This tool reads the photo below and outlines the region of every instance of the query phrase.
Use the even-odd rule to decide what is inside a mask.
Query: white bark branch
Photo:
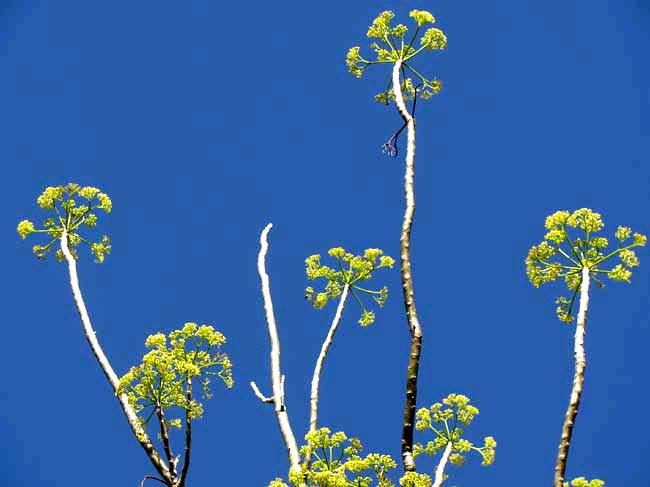
[[[575,368],[571,395],[562,430],[561,441],[559,446],[554,478],[554,487],[563,487],[566,465],[571,439],[572,431],[579,408],[581,395],[583,387],[586,364],[586,356],[584,346],[584,339],[586,331],[586,317],[588,308],[589,296],[588,292],[589,288],[590,280],[589,268],[585,266],[582,270],[582,278],[580,292],[580,304],[578,313],[574,343]]]
[[[320,376],[325,358],[339,324],[347,297],[349,290],[349,285],[345,283],[335,315],[328,333],[322,345],[320,353],[317,359],[311,384],[310,407],[310,426],[309,431],[311,432],[316,430],[318,414],[319,384],[320,380]]]
[[[116,393],[119,385],[119,379],[102,349],[91,323],[79,285],[76,265],[76,261],[68,249],[67,232],[64,228],[60,241],[60,245],[68,266],[71,287],[75,303],[84,329],[85,335],[94,355],[112,387]],[[133,432],[154,466],[163,479],[171,484],[172,480],[169,469],[160,456],[153,445],[148,439],[146,433],[139,422],[136,414],[128,402],[128,397],[125,393],[118,395],[118,400]]]
[[[405,163],[405,177],[404,182],[406,206],[402,226],[400,242],[400,254],[402,285],[405,307],[411,340],[407,370],[406,393],[401,444],[402,448],[402,460],[405,471],[415,471],[415,462],[413,454],[413,434],[417,393],[417,384],[422,338],[422,332],[417,315],[415,303],[410,251],[410,235],[415,209],[414,184],[415,130],[415,120],[408,111],[404,103],[400,80],[400,69],[403,61],[398,60],[393,67],[392,81],[397,109],[407,126],[407,151]]]
[[[441,459],[436,470],[435,479],[432,487],[440,487],[444,480],[444,471],[450,455],[452,448],[452,443],[448,442]]]
[[[273,391],[272,400],[280,430],[287,449],[290,463],[295,472],[301,472],[299,451],[290,423],[287,411],[284,402],[284,377],[281,373],[280,362],[280,346],[270,290],[270,282],[265,267],[265,260],[268,249],[267,236],[273,225],[269,223],[262,232],[260,238],[260,250],[258,256],[258,271],[261,282],[265,314],[271,347],[270,357],[271,361],[271,375]],[[261,394],[258,389],[255,394],[265,399]],[[251,385],[255,392],[256,386]]]

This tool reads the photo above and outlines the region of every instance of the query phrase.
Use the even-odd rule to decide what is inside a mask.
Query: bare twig
[[[145,476],[142,481],[139,487],[143,487],[144,486],[144,482],[149,479],[155,480],[166,485],[168,485],[166,482],[154,476]]]
[[[274,401],[273,397],[267,397],[263,395],[254,381],[250,381],[250,385],[253,390],[255,394],[262,402],[267,403],[273,403]]]
[[[417,317],[414,294],[410,252],[410,235],[415,209],[414,184],[415,130],[415,120],[408,111],[404,103],[400,81],[400,69],[403,61],[399,60],[393,66],[392,81],[397,107],[400,114],[407,126],[407,151],[405,165],[405,193],[406,205],[401,232],[400,245],[400,251],[402,286],[408,324],[411,337],[411,341],[407,371],[406,394],[401,444],[403,466],[405,471],[415,471],[415,462],[413,454],[413,436],[417,390],[417,382],[422,339],[422,331]]]
[[[440,487],[444,480],[444,471],[450,455],[452,448],[452,443],[453,442],[449,441],[444,451],[441,459],[436,470],[434,484],[433,482],[432,487]]]
[[[579,407],[581,395],[583,387],[586,364],[586,358],[584,346],[584,340],[586,329],[586,319],[589,297],[588,293],[590,280],[589,267],[583,267],[582,272],[582,278],[580,290],[580,303],[577,320],[574,345],[575,367],[572,390],[569,403],[562,430],[561,441],[559,446],[557,459],[555,468],[554,487],[562,487],[564,483],[564,477],[566,465],[571,439],[572,431]]]
[[[159,421],[160,430],[162,442],[164,451],[167,457],[169,468],[170,466],[170,475],[175,482],[176,478],[176,471],[174,459],[171,449],[168,431],[163,410],[161,406],[156,405],[155,409],[157,417]]]
[[[112,387],[116,393],[119,385],[119,380],[110,363],[103,351],[91,323],[79,285],[75,259],[71,254],[68,248],[67,232],[64,228],[60,241],[60,245],[68,266],[71,287],[75,303],[84,329],[85,335],[94,355]],[[123,393],[118,396],[118,400],[126,416],[132,430],[141,446],[164,481],[171,485],[172,481],[169,470],[153,445],[149,440],[134,411],[129,404],[127,395]]]
[[[316,431],[317,425],[318,411],[319,389],[320,376],[325,358],[339,324],[347,297],[349,290],[349,285],[345,284],[341,294],[339,303],[333,320],[328,333],[322,345],[320,353],[317,359],[311,384],[310,407],[310,423],[309,432]],[[305,467],[309,465],[310,452],[306,454],[303,464]]]
[[[185,448],[183,465],[179,482],[179,487],[184,487],[190,463],[191,440],[192,432],[192,421],[190,416],[189,409],[186,409],[185,414]],[[187,383],[186,397],[189,405],[192,400],[192,378],[188,376]]]
[[[299,452],[295,438],[292,431],[287,411],[284,402],[284,377],[281,373],[280,364],[280,346],[270,290],[269,278],[265,268],[265,259],[268,248],[267,236],[273,224],[269,223],[262,232],[260,238],[260,250],[258,256],[258,272],[260,277],[264,302],[264,308],[271,346],[271,375],[273,391],[272,400],[280,430],[288,452],[290,464],[295,472],[301,472]],[[250,383],[257,395],[263,402],[270,402],[259,391],[256,385]]]

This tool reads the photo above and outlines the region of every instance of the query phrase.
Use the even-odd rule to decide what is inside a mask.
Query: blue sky
[[[253,379],[269,395],[268,340],[256,270],[259,233],[273,221],[267,264],[281,339],[288,409],[297,438],[302,438],[308,423],[308,387],[315,360],[335,309],[313,310],[304,299],[304,258],[339,245],[354,252],[378,246],[397,259],[403,204],[403,160],[382,156],[380,146],[402,123],[394,108],[375,104],[371,96],[386,85],[388,67],[368,69],[361,81],[348,75],[344,61],[348,48],[358,44],[368,56],[367,26],[381,10],[394,9],[397,21],[411,27],[410,8],[431,10],[450,40],[446,53],[420,57],[421,72],[444,80],[443,92],[417,108],[416,213],[412,245],[416,297],[424,334],[418,406],[427,406],[452,392],[468,394],[482,412],[466,433],[477,442],[492,434],[498,443],[495,465],[483,469],[477,456],[461,468],[450,467],[448,485],[549,485],[571,383],[573,328],[555,320],[553,302],[562,286],[533,289],[523,271],[527,250],[544,237],[543,219],[555,210],[588,207],[602,213],[609,238],[620,224],[648,234],[650,121],[650,8],[645,0],[574,2],[341,2],[136,2],[0,1],[0,154],[6,179],[0,213],[5,235],[5,345],[0,364],[5,373],[0,402],[5,451],[0,462],[4,486],[136,485],[154,469],[133,438],[108,384],[87,347],[61,263],[36,261],[29,250],[39,239],[20,240],[14,230],[19,220],[42,218],[34,199],[45,187],[73,181],[102,188],[113,200],[113,213],[102,219],[101,231],[111,235],[114,251],[101,266],[86,253],[79,261],[80,280],[98,337],[119,375],[140,361],[148,334],[171,331],[188,321],[212,324],[228,337],[236,384],[230,392],[219,386],[195,432],[189,484],[264,486],[289,468],[272,408],[257,401],[247,383]],[[593,288],[587,328],[587,371],[582,405],[574,432],[566,476],[601,477],[608,485],[647,486],[650,479],[646,343],[650,340],[648,262],[644,248],[631,284],[609,283],[605,289]],[[366,450],[399,455],[408,336],[397,269],[380,272],[372,283],[389,286],[389,298],[373,326],[360,329],[355,304],[348,305],[321,379],[320,424],[362,438]],[[435,462],[422,458],[418,470],[431,473]]]

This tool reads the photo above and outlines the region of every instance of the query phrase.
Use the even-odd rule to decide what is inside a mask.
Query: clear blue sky
[[[3,230],[5,333],[1,357],[0,424],[5,450],[0,461],[0,484],[13,486],[134,486],[154,470],[134,439],[107,382],[88,351],[61,263],[36,261],[30,250],[38,238],[21,241],[14,230],[19,220],[41,218],[34,199],[47,186],[73,181],[102,188],[113,198],[113,210],[100,227],[113,238],[113,252],[100,267],[86,252],[79,264],[80,280],[97,334],[119,375],[141,360],[147,334],[174,329],[187,321],[213,324],[228,337],[236,383],[230,392],[218,386],[196,428],[189,485],[263,486],[287,472],[288,463],[272,408],[257,401],[247,383],[253,379],[269,394],[268,340],[255,264],[260,230],[272,221],[268,267],[282,344],[288,410],[298,438],[307,428],[309,378],[335,308],[314,311],[304,299],[304,258],[339,244],[355,252],[378,246],[397,259],[403,204],[403,160],[383,157],[379,147],[401,123],[395,110],[374,103],[371,96],[387,83],[387,68],[369,69],[361,81],[348,75],[343,59],[349,47],[359,44],[368,55],[367,26],[381,10],[391,9],[410,27],[409,8],[432,10],[450,41],[446,53],[420,58],[420,70],[445,82],[441,95],[417,106],[416,213],[412,248],[418,309],[424,332],[418,406],[426,406],[453,391],[469,395],[482,412],[467,432],[470,440],[493,434],[498,443],[495,466],[485,469],[475,457],[461,469],[450,467],[448,485],[549,486],[571,383],[573,328],[555,320],[553,300],[562,287],[535,289],[527,282],[523,264],[529,247],[542,239],[544,218],[556,210],[589,207],[602,213],[609,238],[620,223],[649,234],[650,144],[650,8],[645,0],[573,2],[558,1],[320,2],[109,2],[0,1],[0,154],[5,182],[0,211]],[[566,476],[601,477],[609,486],[644,487],[650,482],[647,359],[650,261],[644,248],[632,284],[609,283],[604,290],[593,287],[586,343],[588,364],[581,411],[575,429]],[[321,424],[361,438],[367,450],[399,455],[408,336],[397,269],[379,274],[374,282],[389,286],[389,301],[371,328],[357,326],[358,310],[350,303],[327,361],[321,387]],[[423,458],[418,469],[431,473],[435,462]]]

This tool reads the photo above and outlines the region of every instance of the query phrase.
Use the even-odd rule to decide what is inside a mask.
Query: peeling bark
[[[583,387],[586,364],[586,356],[584,346],[584,340],[586,329],[586,319],[589,297],[588,293],[590,278],[588,266],[582,269],[582,278],[580,292],[580,303],[576,327],[574,347],[575,365],[573,384],[568,407],[563,425],[561,439],[558,451],[557,459],[555,468],[554,487],[563,487],[566,464],[570,445],[572,432],[575,420],[578,413],[581,395]]]

